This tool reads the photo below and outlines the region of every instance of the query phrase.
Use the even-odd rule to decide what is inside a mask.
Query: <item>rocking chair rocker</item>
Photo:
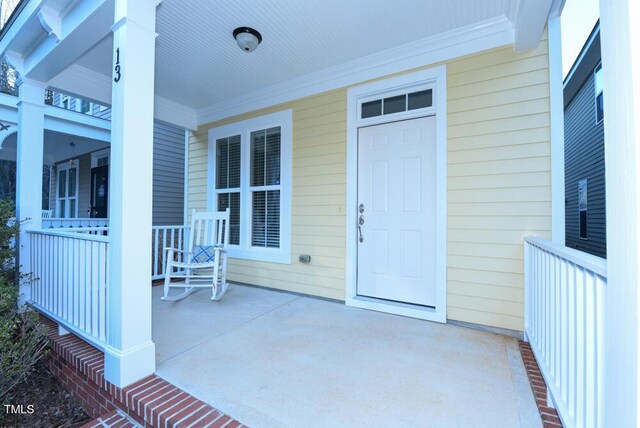
[[[197,212],[193,210],[187,250],[183,251],[175,248],[167,248],[167,256],[163,300],[172,301],[179,300],[187,296],[196,288],[212,288],[212,300],[218,301],[223,297],[228,287],[226,280],[226,256],[229,239],[229,221],[230,211],[228,207],[225,212]],[[171,288],[181,288],[184,292],[170,297],[169,293]],[[184,279],[184,282],[171,282],[173,278]]]

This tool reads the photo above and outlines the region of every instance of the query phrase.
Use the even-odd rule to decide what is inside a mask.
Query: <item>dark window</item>
[[[413,110],[422,108],[431,107],[432,105],[432,90],[430,89],[428,90],[411,93],[408,96],[408,110]]]
[[[579,221],[579,239],[587,239],[588,234],[587,230],[588,208],[588,190],[587,179],[583,179],[578,182],[578,199]]]
[[[396,96],[384,99],[384,115],[391,114],[406,111],[406,95],[399,95],[401,96]]]
[[[596,119],[597,123],[603,120],[604,116],[603,94],[603,90],[602,71],[601,65],[598,65],[595,70],[594,75],[595,96],[596,108]]]
[[[368,102],[362,104],[362,111],[361,118],[365,119],[366,118],[374,117],[382,115],[382,100],[376,100]]]

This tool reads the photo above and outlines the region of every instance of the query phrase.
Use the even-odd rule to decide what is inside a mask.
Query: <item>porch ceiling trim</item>
[[[540,0],[532,1],[520,0],[515,9],[515,18],[514,22],[515,34],[515,50],[519,52],[535,48],[539,43],[547,21],[553,3],[555,9],[562,7],[557,0]]]
[[[99,103],[105,105],[111,105],[111,77],[88,69],[84,67],[74,64],[48,82],[51,88]],[[154,117],[159,120],[164,122],[191,130],[197,129],[196,113],[195,110],[159,96],[155,96]]]
[[[292,80],[261,89],[252,93],[218,103],[197,112],[197,124],[201,125],[256,110],[337,89],[374,79],[433,64],[473,53],[514,43],[514,27],[506,15],[469,26],[463,27],[368,56],[309,74]]]
[[[112,21],[113,11],[109,6],[111,0],[97,0],[86,2],[72,2],[66,5],[62,3],[55,9],[41,0],[31,0],[25,5],[0,41],[0,56],[4,56],[22,76],[45,82],[71,65],[76,59],[109,33],[109,26],[102,23]]]

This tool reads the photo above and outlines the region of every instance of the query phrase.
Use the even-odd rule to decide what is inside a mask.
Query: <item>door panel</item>
[[[435,307],[436,259],[436,122],[434,116],[361,128],[358,132],[358,202],[363,208],[359,233],[363,239],[358,243],[358,254],[357,295],[414,304]]]
[[[91,169],[91,218],[108,218],[108,166],[102,166]]]

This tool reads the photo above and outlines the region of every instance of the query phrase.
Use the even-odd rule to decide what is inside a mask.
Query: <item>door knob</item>
[[[364,204],[360,204],[359,207],[359,213],[362,213],[360,214],[364,213],[364,209],[365,210]]]

